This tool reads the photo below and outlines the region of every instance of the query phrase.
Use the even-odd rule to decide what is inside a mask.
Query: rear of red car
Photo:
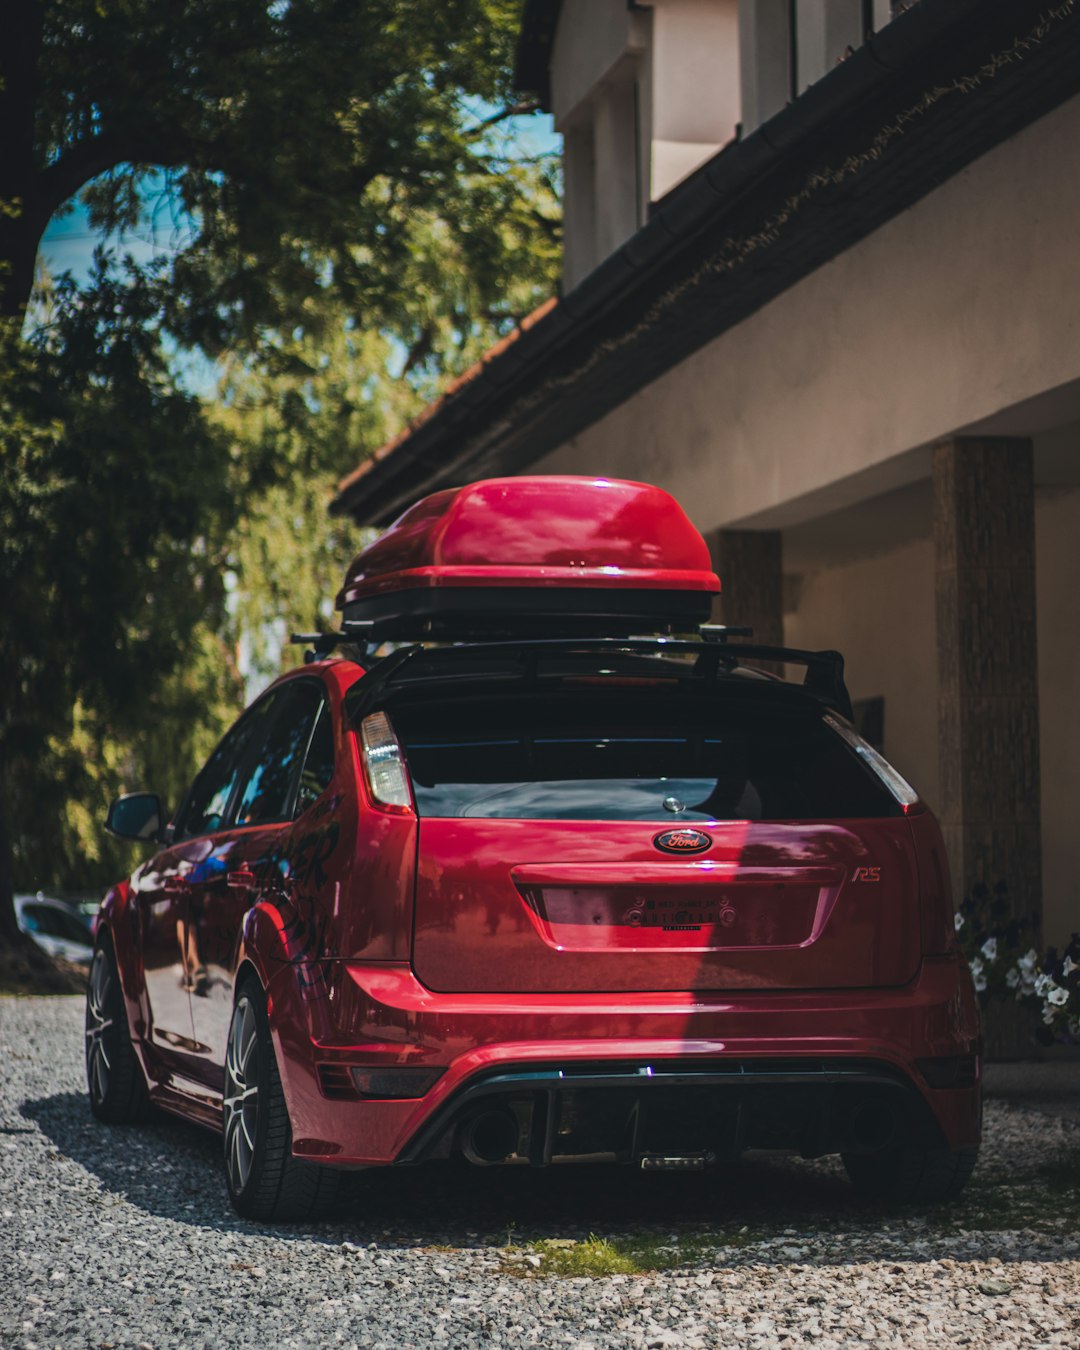
[[[739,663],[739,647],[713,642],[607,641],[509,643],[400,653],[392,677],[360,680],[345,705],[355,731],[365,810],[416,832],[407,960],[357,950],[344,966],[319,1064],[321,1103],[291,1102],[296,1153],[342,1163],[409,1162],[461,1152],[475,1164],[523,1166],[606,1160],[652,1169],[699,1169],[757,1147],[842,1154],[856,1183],[931,1198],[963,1184],[979,1141],[978,1025],[968,973],[954,946],[945,857],[936,823],[905,782],[856,735],[827,689],[786,684]]]

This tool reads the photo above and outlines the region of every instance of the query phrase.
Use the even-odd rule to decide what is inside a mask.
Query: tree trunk
[[[0,139],[0,319],[22,320],[32,291],[37,248],[50,214],[40,199],[34,149],[34,117],[37,88],[37,67],[42,35],[41,0],[0,0],[0,126],[3,130]]]
[[[13,219],[0,213],[0,320],[15,320],[20,326],[29,303],[33,287],[38,246],[46,223],[24,213]],[[4,211],[4,203],[12,199],[7,195],[6,185],[0,179],[0,212]]]
[[[17,927],[13,904],[14,882],[13,857],[13,841],[8,800],[6,755],[0,743],[0,947],[9,947],[21,941],[22,936]]]

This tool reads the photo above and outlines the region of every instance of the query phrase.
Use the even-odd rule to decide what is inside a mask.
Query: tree
[[[329,281],[359,314],[409,252],[409,213],[436,207],[482,265],[491,216],[505,209],[508,185],[470,100],[492,104],[510,97],[509,74],[518,0],[160,0],[2,0],[0,61],[0,316],[22,318],[30,297],[37,245],[50,218],[85,189],[94,224],[108,230],[135,224],[155,186],[186,239],[174,269],[185,337],[215,349],[290,315]]]
[[[239,704],[242,688],[231,658],[238,636],[256,645],[272,620],[312,624],[354,541],[324,515],[330,483],[551,290],[557,258],[556,198],[545,168],[508,155],[500,139],[517,0],[272,0],[0,0],[0,317],[0,656],[0,949],[14,934],[9,899],[16,865],[26,880],[121,874],[129,862],[95,825],[114,790],[146,785],[176,793]],[[170,255],[143,269],[103,254],[88,286],[64,282],[24,338],[35,251],[46,223],[79,193],[97,227],[116,237],[153,212],[172,212],[177,245]],[[192,350],[218,361],[225,374],[219,400],[196,396],[177,373]],[[278,657],[269,648],[260,658],[268,675]]]
[[[78,761],[78,734],[94,723],[150,732],[159,688],[181,665],[195,633],[223,613],[222,564],[236,506],[229,486],[235,475],[227,441],[210,426],[196,397],[175,388],[158,333],[145,320],[155,307],[152,293],[138,277],[111,278],[100,268],[94,288],[79,295],[69,282],[60,288],[50,322],[30,345],[10,330],[0,334],[0,587],[5,600],[0,609],[0,899],[10,899],[16,837],[56,852],[61,847],[58,797],[64,777],[50,776],[67,753],[76,757],[70,768],[92,776],[103,766],[91,749]],[[14,940],[11,903],[0,903],[0,939]]]

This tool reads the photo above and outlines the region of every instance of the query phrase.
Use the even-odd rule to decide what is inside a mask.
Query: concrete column
[[[714,608],[714,621],[734,626],[749,625],[753,627],[755,643],[780,646],[783,641],[782,536],[780,531],[721,530],[706,535],[714,567],[721,579],[722,593]]]
[[[597,93],[594,110],[595,200],[597,253],[599,260],[607,257],[636,232],[639,222],[638,143],[635,81],[631,70],[631,78],[611,82]]]
[[[1041,837],[1032,442],[1026,439],[956,438],[938,445],[933,453],[934,527],[939,694],[940,811],[957,902],[980,883],[991,890],[1003,883],[1013,915],[1041,915]]]
[[[741,114],[738,15],[738,0],[648,0],[653,9],[650,44],[651,84],[649,138],[651,142],[650,200],[657,200],[733,138]]]
[[[563,151],[564,189],[563,251],[563,289],[569,291],[597,266],[596,173],[594,134],[591,118],[583,114],[576,123],[565,129]]]

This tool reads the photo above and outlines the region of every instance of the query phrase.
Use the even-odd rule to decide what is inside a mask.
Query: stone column
[[[939,691],[940,818],[948,848],[956,903],[980,884],[992,892],[1003,884],[1012,914],[1041,917],[1041,837],[1032,444],[1029,440],[1005,438],[956,438],[938,445],[933,452],[934,524]],[[1001,1055],[1031,1050],[995,1026],[997,1017],[988,1019],[990,1049]]]
[[[780,531],[721,530],[706,535],[714,567],[721,579],[721,595],[714,607],[713,621],[734,626],[748,625],[754,628],[753,642],[768,645],[783,645],[782,536]]]

